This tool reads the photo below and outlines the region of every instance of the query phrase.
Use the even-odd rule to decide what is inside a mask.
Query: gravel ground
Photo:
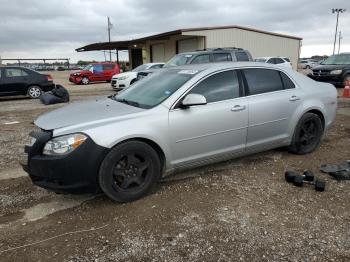
[[[40,188],[34,187],[18,166],[18,159],[32,122],[37,116],[60,105],[45,107],[38,101],[17,98],[13,100],[1,98],[0,119],[1,142],[0,177],[0,261],[240,261],[350,261],[350,182],[337,182],[318,171],[320,165],[326,163],[337,163],[350,158],[350,110],[348,100],[342,100],[342,110],[337,116],[336,121],[319,149],[314,153],[304,156],[291,155],[283,148],[192,170],[172,176],[160,182],[157,188],[151,195],[129,204],[115,204],[103,195],[66,196],[54,194]],[[311,187],[297,188],[284,182],[283,172],[289,169],[300,171],[311,168],[318,177],[327,180],[326,192],[318,193]],[[84,86],[74,86],[67,83],[64,71],[54,75],[56,81],[68,87],[73,101],[114,93],[107,83]],[[19,124],[3,125],[12,121],[19,121]]]

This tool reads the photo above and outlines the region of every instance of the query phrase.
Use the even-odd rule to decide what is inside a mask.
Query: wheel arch
[[[113,147],[109,149],[111,150],[115,147],[123,143],[129,142],[132,141],[139,141],[143,142],[147,144],[154,149],[159,157],[159,158],[161,162],[162,171],[161,169],[162,175],[166,168],[166,156],[164,151],[159,144],[152,140],[148,138],[140,137],[132,137],[134,138],[130,138],[120,141],[114,145],[113,146]]]
[[[307,113],[313,113],[319,116],[320,120],[321,119],[323,130],[325,130],[325,119],[324,115],[320,110],[316,109],[313,109],[309,110],[305,112],[304,113],[303,115]]]

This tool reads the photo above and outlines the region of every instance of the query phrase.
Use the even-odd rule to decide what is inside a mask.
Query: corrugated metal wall
[[[207,48],[222,47],[240,47],[249,50],[254,58],[268,56],[285,56],[290,58],[294,68],[296,71],[299,55],[299,50],[300,40],[272,35],[251,31],[234,28],[228,29],[205,30],[184,32],[183,35],[188,35],[205,36]]]
[[[164,61],[162,62],[166,62],[172,58],[176,53],[176,41],[178,40],[191,38],[191,37],[180,35],[175,35],[163,40],[150,40],[146,41],[146,43],[143,48],[143,59],[144,63],[146,63],[150,62],[150,51],[151,45],[158,44],[163,44],[164,46]],[[203,37],[198,37],[198,48],[196,49],[200,49],[204,48],[204,42]],[[193,36],[196,37],[198,36]]]

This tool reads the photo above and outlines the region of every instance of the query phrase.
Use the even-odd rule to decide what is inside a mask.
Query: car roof
[[[166,64],[163,62],[153,62],[151,63],[145,63],[145,65],[153,65],[162,64]]]
[[[263,59],[278,58],[282,58],[283,59],[287,58],[290,59],[288,57],[280,56],[272,56],[268,57],[258,57],[254,59]]]
[[[281,69],[281,67],[277,65],[258,62],[242,61],[244,62],[223,62],[215,63],[193,64],[189,64],[181,66],[173,67],[169,67],[161,69],[157,69],[162,71],[169,70],[177,69],[180,70],[195,70],[202,71],[207,70],[214,71],[227,69],[234,68],[240,68],[259,67],[266,68]]]
[[[185,52],[178,54],[181,55],[188,55],[198,54],[215,53],[220,53],[224,51],[225,52],[230,52],[235,51],[233,52],[240,51],[247,52],[247,50],[240,48],[231,48],[228,47],[224,48],[218,48],[208,49],[198,50],[189,52]]]

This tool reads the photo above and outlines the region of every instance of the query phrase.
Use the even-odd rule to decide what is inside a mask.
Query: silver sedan
[[[133,201],[146,195],[161,177],[176,171],[221,161],[278,147],[287,146],[290,152],[298,154],[307,154],[317,149],[323,136],[335,118],[337,105],[337,92],[332,85],[314,81],[290,69],[262,63],[246,62],[242,63],[222,63],[184,66],[160,70],[136,83],[126,90],[108,98],[72,104],[41,116],[35,122],[41,131],[32,133],[32,141],[26,148],[28,160],[24,167],[36,185],[58,192],[90,192],[100,189],[112,199],[119,202]]]

